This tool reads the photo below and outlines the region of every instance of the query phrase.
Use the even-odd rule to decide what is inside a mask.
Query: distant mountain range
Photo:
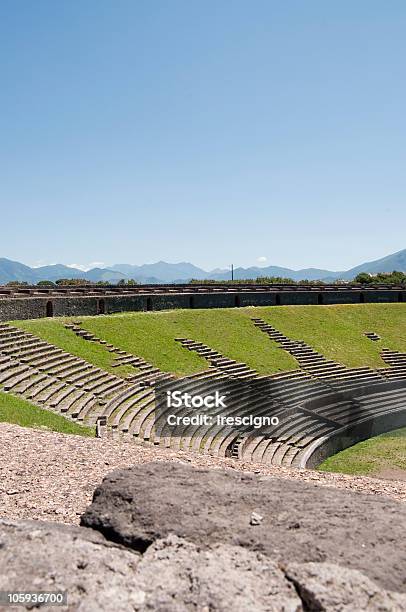
[[[101,281],[116,283],[121,279],[133,279],[141,283],[183,283],[192,279],[229,280],[231,276],[230,270],[215,269],[209,272],[197,267],[190,263],[184,262],[173,264],[162,261],[152,264],[135,265],[125,264],[116,264],[106,268],[95,268],[85,272],[71,267],[59,264],[34,268],[25,265],[5,258],[0,258],[0,284],[5,284],[11,281],[24,281],[32,285],[43,280],[55,281],[62,278],[82,278],[96,282]],[[260,276],[277,276],[291,278],[296,281],[303,280],[322,280],[326,281],[343,280],[351,280],[360,272],[370,273],[400,271],[406,273],[406,249],[374,261],[364,263],[349,270],[336,272],[322,269],[312,268],[297,270],[275,266],[262,267],[238,268],[234,269],[234,279],[254,279]]]

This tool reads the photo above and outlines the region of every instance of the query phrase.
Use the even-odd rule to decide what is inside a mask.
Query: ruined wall
[[[0,299],[0,321],[39,318],[46,316],[46,300],[42,298],[20,298],[18,299]]]
[[[406,290],[357,290],[325,291],[308,289],[292,291],[250,291],[195,293],[126,294],[91,296],[80,295],[58,296],[51,296],[4,297],[0,298],[0,321],[41,318],[49,316],[82,316],[123,312],[157,310],[184,308],[211,308],[278,305],[305,305],[328,304],[406,302]]]

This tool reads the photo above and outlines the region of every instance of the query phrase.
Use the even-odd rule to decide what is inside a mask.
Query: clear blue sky
[[[332,2],[309,0],[114,0],[0,1],[0,255],[28,263],[138,263],[188,260],[207,269],[229,265],[256,265],[258,258],[267,258],[267,263],[297,268],[313,266],[340,270],[406,248],[406,103],[406,3],[402,0],[343,0]]]

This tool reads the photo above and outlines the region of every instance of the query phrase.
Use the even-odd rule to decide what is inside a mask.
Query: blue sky
[[[97,0],[29,1],[1,0],[0,9],[0,255],[28,263],[143,263],[157,261],[190,261],[207,269],[235,265],[275,264],[296,268],[312,266],[340,270],[405,248],[406,196],[405,108],[406,6],[405,1],[245,0]]]

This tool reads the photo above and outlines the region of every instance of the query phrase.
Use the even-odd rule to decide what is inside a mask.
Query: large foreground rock
[[[293,585],[285,576],[277,564],[261,554],[239,547],[223,544],[215,545],[205,550],[176,536],[169,536],[163,540],[158,540],[147,550],[138,569],[138,585],[145,591],[147,609],[163,612],[197,611],[202,612],[216,611],[227,612],[257,612],[299,612],[303,610],[302,602]]]
[[[277,565],[262,555],[241,548],[221,544],[205,551],[175,536],[155,542],[143,556],[108,541],[99,533],[83,528],[31,521],[13,522],[0,520],[0,590],[68,591],[68,610],[119,612],[155,610],[162,612],[228,610],[246,612],[247,610],[296,612],[302,610],[301,600],[294,587]],[[61,609],[44,606],[44,610]]]
[[[33,521],[13,522],[0,520],[0,590],[53,591],[67,590],[69,605],[57,608],[44,605],[41,610],[64,610],[86,612],[127,612],[131,611],[184,612],[301,612],[312,610],[331,612],[351,612],[362,610],[373,612],[403,612],[406,608],[406,595],[384,591],[359,572],[322,563],[290,564],[283,568],[263,554],[228,544],[216,544],[202,548],[174,535],[155,541],[143,555],[123,548],[108,541],[98,533],[88,529]]]
[[[96,491],[91,505],[82,517],[82,525],[97,529],[111,539],[143,553],[154,541],[175,534],[203,548],[223,543],[261,552],[273,560],[287,564],[291,563],[326,562],[359,570],[383,588],[396,591],[405,591],[406,543],[406,506],[387,499],[299,482],[252,475],[238,472],[197,469],[178,463],[150,463],[111,473]]]
[[[119,612],[133,609],[140,595],[136,583],[136,568],[139,562],[140,555],[108,541],[97,532],[76,527],[37,521],[18,521],[0,520],[0,590],[14,591],[68,591],[69,609],[93,612],[97,610],[115,610]],[[60,610],[60,607],[49,607],[50,610]]]
[[[395,593],[382,590],[361,572],[326,563],[317,563],[299,564],[291,563],[285,569],[285,577],[294,584],[301,599],[305,610],[334,612],[377,611],[385,611],[398,612],[406,610],[406,594]]]

